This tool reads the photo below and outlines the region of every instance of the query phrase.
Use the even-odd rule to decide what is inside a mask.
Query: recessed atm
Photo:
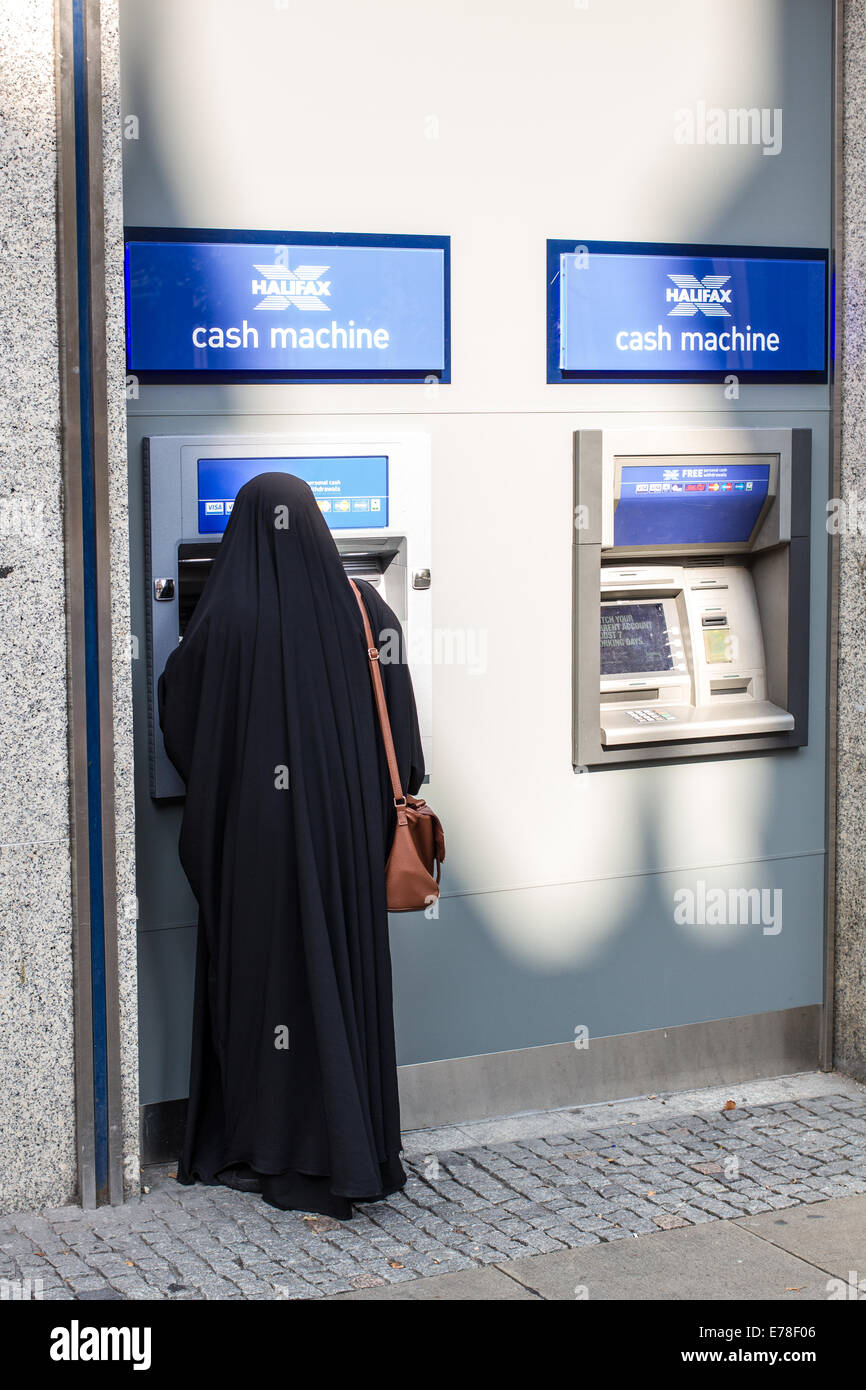
[[[573,764],[580,769],[639,762],[803,746],[808,733],[809,549],[811,432],[803,429],[734,429],[709,430],[579,431],[575,433],[574,478],[575,483],[573,685],[574,693]]]
[[[285,438],[210,436],[149,436],[144,442],[147,616],[148,707],[151,795],[156,801],[183,795],[183,783],[165,753],[156,704],[156,686],[169,654],[182,638],[203,588],[241,486],[253,476],[268,471],[287,471],[308,481],[331,531],[348,575],[373,583],[398,616],[405,632],[428,774],[431,761],[430,457],[429,436],[419,433],[363,437],[310,435]]]

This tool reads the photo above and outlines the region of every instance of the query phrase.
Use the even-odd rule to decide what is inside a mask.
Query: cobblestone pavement
[[[0,1281],[40,1281],[44,1299],[306,1299],[435,1275],[527,1256],[866,1192],[866,1091],[841,1076],[814,1076],[706,1092],[688,1109],[678,1096],[522,1116],[406,1136],[407,1188],[386,1202],[363,1206],[350,1222],[276,1211],[256,1197],[220,1188],[180,1187],[169,1169],[151,1170],[149,1190],[122,1207],[86,1213],[75,1207],[0,1217]],[[0,1294],[16,1297],[16,1284],[0,1282]],[[740,1097],[734,1109],[723,1109],[725,1095]]]

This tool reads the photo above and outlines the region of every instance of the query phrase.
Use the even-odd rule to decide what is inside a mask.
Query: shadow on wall
[[[762,861],[761,827],[757,824],[753,863],[631,874],[621,877],[494,892],[461,892],[459,868],[452,862],[437,919],[426,920],[419,914],[391,918],[399,1060],[402,1064],[570,1041],[581,1026],[595,1037],[776,1010],[819,1002],[821,988],[820,933],[823,897],[823,856],[818,854]],[[635,865],[666,864],[673,860],[662,807],[654,799],[653,769],[643,769],[639,782],[628,782],[630,852]],[[766,816],[772,815],[775,759],[757,757],[745,759],[767,778]],[[580,778],[621,777],[622,771],[607,771]],[[576,842],[575,871],[586,869]],[[611,835],[623,834],[625,826],[611,826]],[[431,1009],[430,988],[435,986],[436,1006]]]

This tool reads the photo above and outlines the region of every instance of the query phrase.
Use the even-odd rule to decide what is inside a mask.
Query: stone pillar
[[[0,1205],[4,1209],[71,1200],[76,1188],[70,866],[68,796],[64,550],[62,508],[56,259],[56,135],[54,19],[53,0],[9,0],[0,9],[0,87],[2,110],[0,209],[0,279],[5,287],[0,303],[0,763],[0,1114]]]
[[[841,228],[842,274],[841,337],[837,347],[837,370],[841,402],[841,495],[844,524],[838,539],[839,568],[838,685],[834,1061],[840,1069],[866,1080],[866,173],[866,0],[846,0],[844,8],[844,49]]]
[[[137,919],[133,761],[133,727],[130,662],[145,659],[130,631],[130,575],[128,521],[128,474],[126,420],[126,372],[122,157],[123,141],[119,36],[119,0],[100,0],[103,109],[103,190],[105,253],[105,307],[108,389],[107,394],[107,429],[110,511],[112,599],[115,866],[117,893],[118,1006],[120,1023],[124,1189],[128,1195],[139,1190],[139,1115],[137,951]]]
[[[0,1211],[75,1202],[79,1191],[74,1033],[75,1005],[68,695],[67,570],[65,549],[58,271],[58,130],[54,3],[50,0],[6,0],[0,10],[0,283],[0,536],[0,1117]],[[134,886],[123,318],[121,166],[117,0],[102,3],[103,124],[106,285],[93,313],[106,317],[108,344],[108,459],[112,585],[112,647],[115,805],[108,804],[116,844],[123,1140],[126,1190],[138,1183],[138,1125]]]

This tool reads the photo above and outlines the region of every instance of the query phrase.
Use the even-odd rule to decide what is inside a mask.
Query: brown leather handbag
[[[403,792],[401,784],[379,663],[379,652],[375,643],[366,608],[357,586],[350,580],[363,619],[369,666],[392,788],[397,821],[393,843],[386,865],[386,890],[388,911],[420,911],[439,897],[441,869],[445,856],[444,833],[439,819],[424,800]]]

